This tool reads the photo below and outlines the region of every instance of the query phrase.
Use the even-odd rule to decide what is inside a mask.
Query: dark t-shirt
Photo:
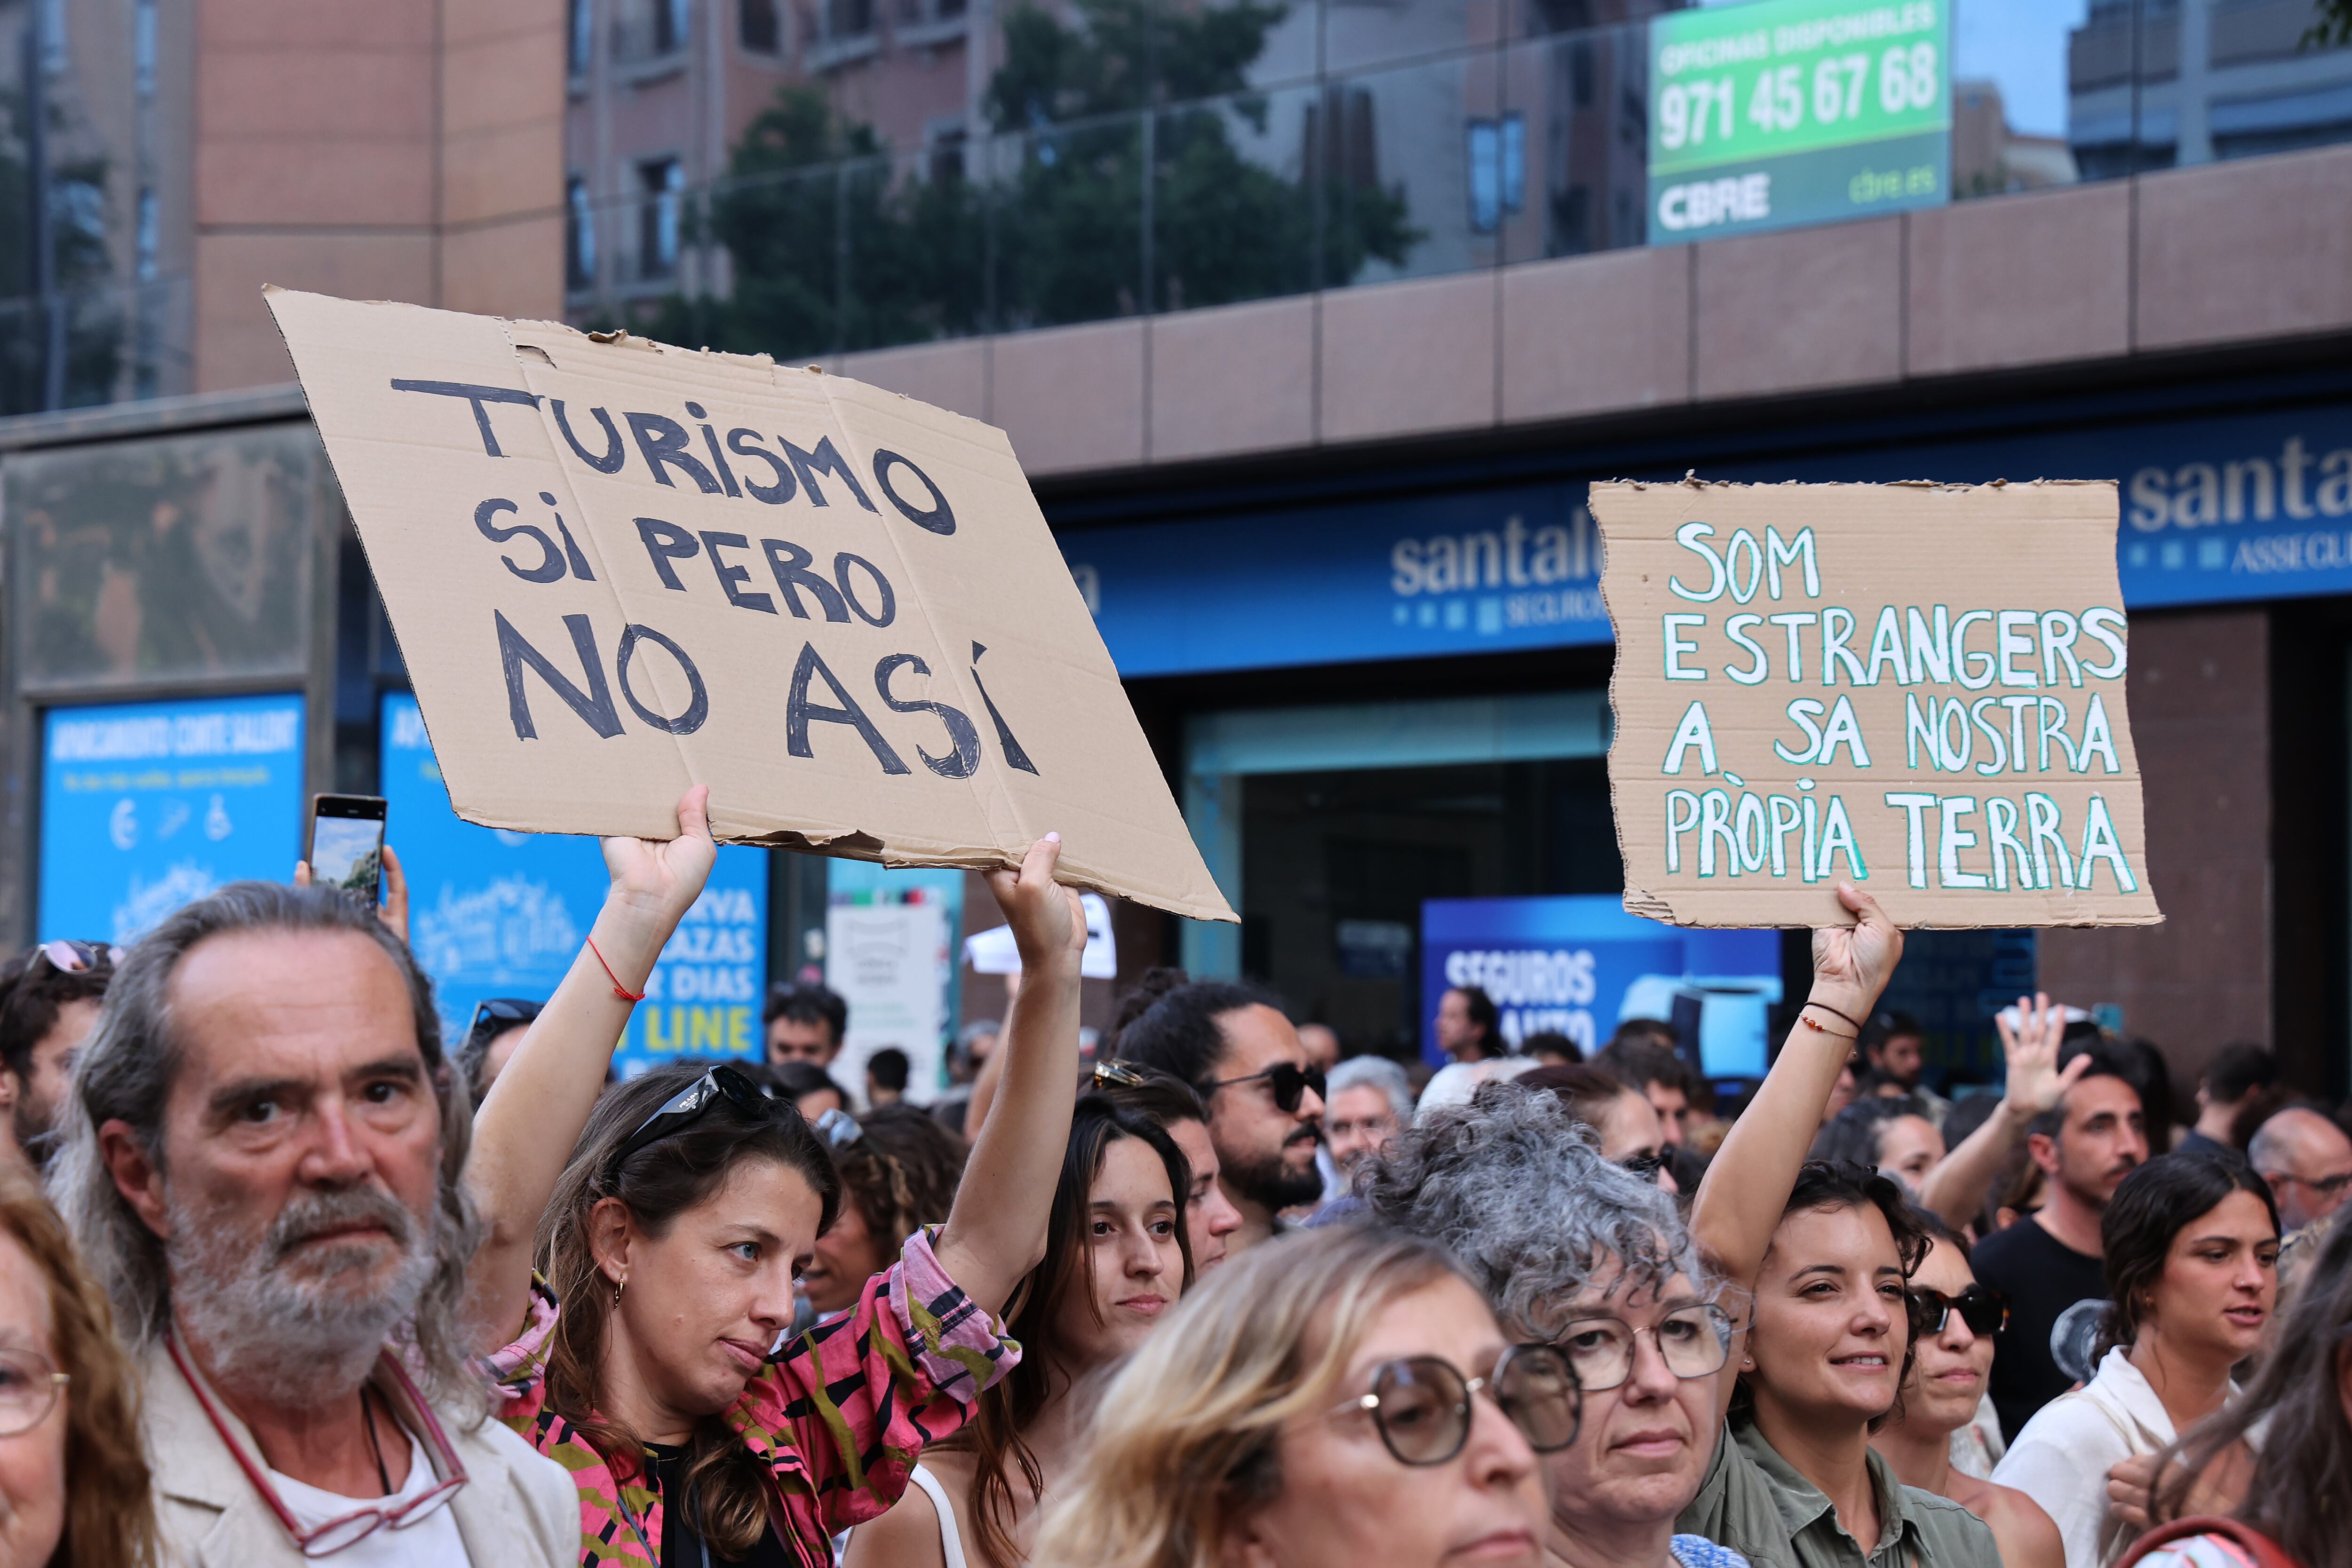
[[[660,1560],[664,1568],[702,1568],[706,1561],[715,1568],[726,1563],[737,1564],[739,1568],[793,1568],[793,1563],[772,1528],[764,1531],[747,1555],[740,1559],[724,1558],[715,1548],[706,1553],[703,1541],[688,1518],[688,1509],[677,1505],[676,1490],[683,1481],[688,1467],[688,1450],[683,1447],[647,1444],[649,1483],[662,1492],[665,1501]]]
[[[2029,1217],[1978,1242],[1972,1252],[1973,1270],[1980,1281],[2010,1297],[2009,1326],[1999,1335],[1989,1386],[2006,1439],[2014,1441],[2032,1415],[2072,1386],[2075,1379],[2061,1369],[2053,1355],[2053,1338],[2069,1311],[2084,1302],[2105,1302],[2106,1292],[2102,1259],[2076,1251],[2062,1243]]]

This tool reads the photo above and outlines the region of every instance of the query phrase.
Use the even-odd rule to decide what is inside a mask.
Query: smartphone
[[[386,800],[379,797],[331,794],[314,796],[311,836],[308,858],[314,884],[336,886],[373,907],[381,901],[382,855],[385,831]]]

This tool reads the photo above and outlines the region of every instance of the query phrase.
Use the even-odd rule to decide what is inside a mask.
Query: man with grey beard
[[[444,1059],[428,983],[374,914],[334,890],[240,883],[179,910],[119,965],[101,1021],[76,1068],[54,1192],[142,1368],[145,1427],[168,1559],[194,1565],[296,1564],[310,1555],[372,1568],[468,1563],[559,1568],[580,1557],[579,1512],[569,1477],[487,1414],[485,1380],[468,1363],[458,1313],[479,1228],[458,1181],[470,1137],[470,1098]]]

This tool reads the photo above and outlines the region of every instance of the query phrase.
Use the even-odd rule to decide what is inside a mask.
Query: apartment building
[[[563,16],[558,0],[377,0],[364,6],[323,8],[280,0],[0,0],[0,68],[15,103],[0,163],[14,163],[34,205],[0,292],[0,393],[9,413],[284,382],[292,370],[260,299],[263,283],[521,315],[561,313]],[[38,254],[57,258],[45,277],[29,263]]]

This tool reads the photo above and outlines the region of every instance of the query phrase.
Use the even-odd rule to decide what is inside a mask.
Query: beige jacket
[[[226,1448],[169,1354],[158,1343],[142,1360],[145,1428],[166,1563],[175,1568],[294,1568],[307,1562]],[[581,1559],[581,1516],[577,1495],[565,1471],[494,1418],[466,1431],[444,1416],[442,1424],[469,1479],[448,1503],[475,1568],[572,1568]],[[223,1416],[248,1456],[259,1458],[247,1428],[224,1407]]]

